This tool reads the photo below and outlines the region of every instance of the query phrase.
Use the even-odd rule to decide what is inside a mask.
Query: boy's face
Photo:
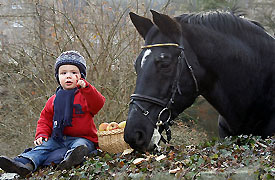
[[[77,82],[80,78],[81,76],[80,71],[77,66],[73,65],[62,65],[59,67],[58,74],[59,81],[61,85],[64,90],[69,90],[75,88],[77,86]]]

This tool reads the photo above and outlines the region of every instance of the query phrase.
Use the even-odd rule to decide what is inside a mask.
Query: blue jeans
[[[96,150],[95,146],[93,142],[89,140],[84,138],[67,136],[63,136],[63,141],[61,142],[57,141],[52,138],[49,138],[48,141],[43,141],[43,144],[37,146],[30,151],[20,154],[19,157],[23,157],[28,159],[32,161],[35,167],[34,166],[34,171],[41,165],[42,165],[44,161],[48,158],[50,153],[55,150],[62,148],[67,148],[68,150],[63,158],[64,159],[77,147],[81,145],[85,145],[88,149],[90,153]]]

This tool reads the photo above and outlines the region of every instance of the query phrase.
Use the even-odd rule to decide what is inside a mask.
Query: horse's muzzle
[[[125,142],[129,144],[131,148],[132,148],[139,151],[144,151],[148,148],[146,148],[146,143],[145,132],[136,130],[132,131],[127,131],[126,127],[124,133],[124,138]]]
[[[124,131],[124,138],[125,142],[129,144],[131,148],[135,149],[135,150],[144,152],[147,151],[159,150],[159,146],[158,146],[161,137],[157,129],[154,129],[154,132],[148,144],[147,140],[146,135],[144,131],[139,131],[135,130],[134,132]]]

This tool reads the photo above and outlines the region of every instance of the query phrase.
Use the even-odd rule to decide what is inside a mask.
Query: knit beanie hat
[[[59,83],[58,74],[59,67],[62,65],[69,64],[77,66],[79,68],[81,75],[81,77],[85,79],[86,77],[86,61],[82,55],[78,52],[73,50],[69,51],[66,51],[61,54],[56,60],[55,67],[55,76],[57,80],[58,84]]]

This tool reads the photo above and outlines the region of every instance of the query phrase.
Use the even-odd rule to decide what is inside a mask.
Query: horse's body
[[[132,147],[138,150],[147,150],[152,148],[151,140],[159,115],[163,119],[168,118],[170,109],[172,119],[191,105],[198,95],[202,95],[220,114],[219,123],[219,131],[221,137],[232,135],[248,134],[266,136],[273,135],[275,131],[275,41],[258,23],[237,17],[229,13],[216,13],[190,15],[186,14],[172,19],[168,16],[152,11],[154,24],[149,19],[130,13],[131,20],[140,34],[145,40],[145,46],[138,58],[135,65],[137,76],[135,95],[133,95],[124,136],[126,142]],[[165,113],[161,112],[167,104],[169,110],[165,109]],[[163,106],[158,100],[167,103]],[[180,47],[184,47],[184,53]],[[143,110],[149,112],[143,114]]]

